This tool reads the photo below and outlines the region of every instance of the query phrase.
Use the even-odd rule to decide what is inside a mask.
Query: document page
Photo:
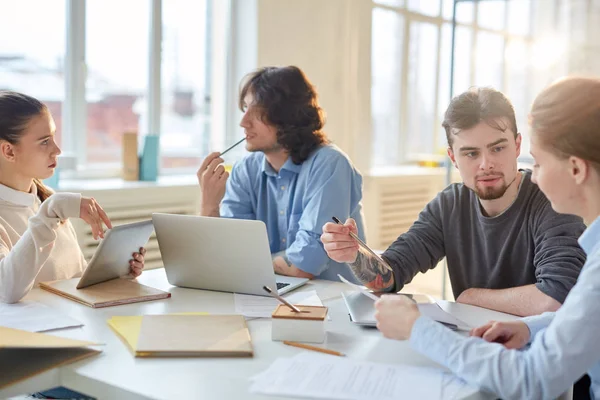
[[[308,353],[302,353],[294,357],[279,359],[274,362],[269,369],[254,377],[250,392],[272,395],[293,396],[320,399],[344,399],[355,400],[372,399],[389,400],[402,398],[411,399],[441,399],[461,397],[466,393],[476,393],[476,389],[468,387],[465,383],[440,370],[398,365],[382,364],[353,360],[348,358]]]
[[[13,304],[6,304],[0,303],[0,326],[32,332],[41,332],[58,329],[83,326],[82,323],[43,304],[37,302],[26,300]]]

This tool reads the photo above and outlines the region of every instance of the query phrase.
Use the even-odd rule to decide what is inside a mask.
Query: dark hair
[[[305,161],[312,151],[323,144],[328,143],[326,136],[322,129],[324,125],[324,113],[319,105],[317,92],[302,70],[294,66],[285,67],[263,67],[247,75],[242,81],[239,100],[239,107],[243,111],[250,105],[245,104],[244,99],[249,92],[253,95],[253,105],[259,109],[262,118],[277,129],[277,141],[287,151],[295,164],[299,164]]]
[[[501,92],[489,87],[483,87],[481,88],[473,88],[453,98],[445,113],[444,120],[442,124],[445,130],[449,147],[452,147],[452,135],[458,134],[462,130],[472,128],[481,122],[484,122],[493,128],[504,132],[508,128],[512,130],[516,139],[518,132],[514,109],[509,99]],[[509,127],[504,126],[497,120],[501,118],[506,118],[509,122]]]
[[[14,145],[18,144],[26,128],[33,118],[49,112],[47,106],[38,100],[30,96],[24,94],[11,91],[0,90],[0,139],[8,142]],[[38,197],[43,202],[53,193],[38,179],[34,179],[34,184],[36,185]]]
[[[556,82],[542,91],[534,101],[530,115],[530,122],[532,133],[544,148],[561,158],[575,156],[588,161],[600,172],[600,79],[581,77],[569,77]]]

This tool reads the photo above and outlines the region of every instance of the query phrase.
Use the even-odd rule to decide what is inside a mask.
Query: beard
[[[482,200],[495,200],[501,198],[506,192],[509,186],[504,180],[503,183],[500,187],[491,187],[481,188],[476,186],[474,191],[478,197]]]
[[[245,149],[249,152],[262,152],[267,154],[270,153],[276,152],[282,149],[282,147],[279,143],[275,143],[270,145],[256,146],[252,146],[248,144]]]
[[[510,184],[507,184],[504,178],[504,175],[499,175],[501,176],[494,175],[501,179],[501,185],[498,187],[478,187],[478,181],[476,180],[473,190],[480,200],[495,200],[501,198],[506,192]]]

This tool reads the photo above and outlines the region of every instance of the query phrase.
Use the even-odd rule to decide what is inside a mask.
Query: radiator
[[[434,198],[437,193],[444,187],[444,177],[442,173],[435,170],[428,174],[424,173],[420,175],[370,176],[365,177],[363,192],[367,242],[376,249],[385,249],[401,234],[407,231],[414,222],[425,205]]]
[[[152,212],[179,214],[197,214],[199,205],[199,188],[195,185],[189,186],[153,187],[141,187],[133,189],[123,189],[95,190],[91,191],[81,190],[82,195],[88,197],[94,197],[106,212],[114,226],[151,219]],[[80,246],[85,258],[89,261],[95,252],[98,242],[92,236],[90,226],[79,219],[72,219],[77,235]],[[162,260],[155,233],[153,233],[149,241],[145,247],[147,251],[145,258],[145,269],[159,268],[163,266]]]

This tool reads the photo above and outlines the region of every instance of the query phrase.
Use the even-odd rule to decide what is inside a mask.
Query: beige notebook
[[[250,334],[244,317],[240,315],[147,315],[143,317],[135,355],[141,357],[253,357],[253,349]]]
[[[46,282],[39,283],[41,288],[93,308],[98,308],[169,298],[171,294],[154,288],[143,285],[135,281],[127,279],[115,279],[97,284],[81,289],[75,288],[80,278],[73,278],[75,279]]]
[[[53,368],[80,360],[101,352],[87,347],[98,343],[68,339],[47,334],[35,333],[10,328],[0,327],[0,373],[0,388],[8,386]]]

